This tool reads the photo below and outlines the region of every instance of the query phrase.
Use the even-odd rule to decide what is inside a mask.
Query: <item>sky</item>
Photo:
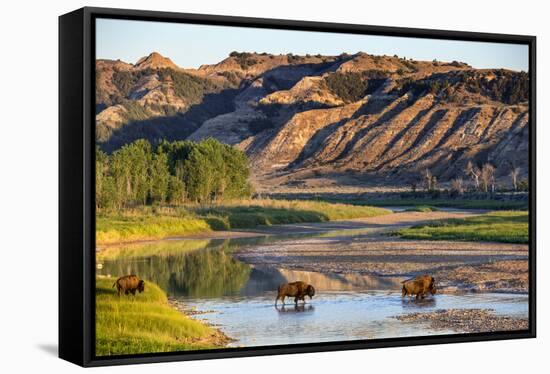
[[[157,22],[108,19],[96,19],[96,58],[101,59],[117,59],[134,64],[138,59],[155,51],[170,59],[179,66],[185,68],[197,68],[203,64],[215,64],[226,58],[231,51],[303,55],[308,54],[337,55],[343,52],[353,54],[361,51],[375,55],[396,55],[417,60],[461,61],[467,63],[476,68],[504,68],[519,71],[528,71],[528,45],[511,44],[377,36],[320,32],[282,30]]]

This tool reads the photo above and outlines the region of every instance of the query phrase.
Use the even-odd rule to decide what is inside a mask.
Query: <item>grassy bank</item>
[[[433,240],[485,241],[503,242],[510,243],[528,243],[528,212],[524,211],[500,211],[498,212],[493,212],[478,216],[461,219],[454,219],[444,220],[416,226],[398,231],[396,235],[408,239]]]
[[[211,228],[205,220],[188,213],[181,209],[178,209],[172,212],[158,213],[154,212],[150,209],[146,209],[140,210],[136,209],[130,211],[113,214],[102,214],[97,216],[96,225],[96,239],[98,244],[102,244],[142,240],[155,239],[173,236],[185,235],[189,235],[211,231]]]
[[[208,232],[212,230],[223,230],[252,228],[262,225],[284,224],[308,222],[321,222],[333,220],[369,217],[392,213],[388,210],[374,207],[315,201],[261,200],[242,200],[233,202],[205,207],[194,205],[189,205],[177,207],[142,207],[112,214],[104,213],[98,214],[96,226],[96,239],[98,244],[104,244],[120,242],[163,238],[174,236],[185,236]]]
[[[222,346],[223,337],[215,330],[197,321],[191,319],[174,309],[168,304],[166,296],[160,288],[151,282],[146,282],[145,291],[135,296],[123,296],[119,298],[113,288],[114,278],[97,278],[96,297],[96,354],[100,356],[191,350],[201,349],[218,348]]]
[[[439,211],[439,209],[435,207],[431,206],[419,205],[418,206],[414,206],[405,210],[407,212],[430,212]]]
[[[499,210],[523,210],[528,208],[528,201],[502,200],[492,200],[488,199],[484,200],[470,199],[434,199],[424,198],[412,199],[383,199],[351,200],[347,203],[351,204],[375,206],[385,206],[389,207],[394,206],[412,206],[417,207],[421,206],[440,207],[463,209],[476,209]]]

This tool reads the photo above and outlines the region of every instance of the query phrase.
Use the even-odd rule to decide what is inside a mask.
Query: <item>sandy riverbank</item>
[[[204,321],[199,322],[211,328],[214,333],[208,336],[200,338],[194,340],[193,343],[209,344],[218,348],[226,348],[230,343],[236,340],[226,335],[218,326],[208,323]],[[168,302],[170,306],[187,317],[191,318],[192,316],[200,314],[205,314],[213,311],[198,311],[194,309],[190,309],[186,304],[179,300],[172,298],[168,298]]]
[[[336,222],[330,223],[333,230],[341,230],[335,235],[329,235],[306,238],[299,238],[240,249],[236,254],[237,258],[247,263],[295,270],[314,271],[328,273],[353,273],[383,276],[402,276],[404,279],[414,275],[427,273],[436,276],[440,292],[446,293],[471,291],[512,292],[524,293],[528,291],[528,245],[520,244],[475,242],[406,240],[388,236],[387,232],[426,221],[475,215],[475,212],[458,211],[454,212],[434,212],[422,213],[406,212],[368,219]],[[319,230],[328,226],[321,224],[316,224],[310,228],[309,225],[293,225],[292,230]]]
[[[517,318],[506,316],[500,316],[496,314],[490,309],[449,309],[423,313],[421,312],[393,317],[405,323],[427,323],[431,329],[438,330],[453,330],[458,333],[477,333],[503,331],[510,331],[527,330],[529,326],[529,320],[526,318]]]
[[[393,230],[435,220],[453,218],[464,218],[480,214],[486,212],[481,210],[455,210],[453,211],[417,212],[401,212],[373,217],[341,220],[311,223],[281,224],[268,226],[260,226],[255,228],[238,230],[227,230],[211,231],[181,236],[171,236],[161,239],[164,240],[209,239],[233,239],[285,235],[293,235],[320,234],[326,232],[338,230],[363,229],[384,230]],[[105,248],[131,244],[158,242],[160,239],[143,240],[139,240],[99,244],[96,248],[98,252]]]

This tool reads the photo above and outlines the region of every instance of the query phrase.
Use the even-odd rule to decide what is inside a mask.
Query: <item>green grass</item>
[[[171,307],[167,302],[166,294],[155,284],[146,281],[145,291],[135,296],[124,296],[118,297],[113,286],[115,278],[97,278],[96,283],[96,355],[102,356],[176,351],[218,348],[209,338],[215,332],[211,328],[197,321],[191,319]]]
[[[213,229],[233,229],[252,228],[263,225],[285,224],[309,222],[322,222],[336,220],[369,217],[392,213],[385,209],[366,206],[357,206],[345,204],[314,201],[286,200],[267,200],[243,200],[214,206],[206,208],[199,208],[195,210],[198,215],[205,218]]]
[[[524,210],[528,208],[528,201],[502,200],[495,200],[487,199],[483,200],[467,199],[428,199],[424,198],[416,199],[410,198],[412,199],[381,199],[359,200],[351,200],[347,202],[350,204],[377,206],[423,206],[474,209],[503,210]]]
[[[439,209],[435,207],[431,206],[421,205],[417,205],[419,206],[414,206],[410,208],[408,208],[404,211],[411,212],[430,212],[439,211]]]
[[[184,208],[140,207],[141,208],[130,209],[112,214],[106,213],[97,214],[96,225],[96,240],[98,244],[103,244],[143,240],[157,239],[166,237],[197,234],[212,231],[207,222]]]
[[[376,216],[391,213],[391,211],[382,208],[315,201],[283,200],[269,200],[242,200],[205,207],[196,205],[187,205],[183,207],[142,207],[128,210],[114,214],[102,213],[97,215],[96,232],[96,240],[98,244],[103,244],[164,238],[174,236],[187,236],[217,230],[239,229],[252,228],[263,225],[315,222]]]
[[[426,224],[414,226],[410,228],[400,230],[395,234],[406,239],[431,240],[485,241],[494,242],[517,243],[528,243],[529,239],[528,228],[528,212],[524,211],[499,211],[497,212],[491,212],[483,215],[461,219],[453,219],[443,220]]]

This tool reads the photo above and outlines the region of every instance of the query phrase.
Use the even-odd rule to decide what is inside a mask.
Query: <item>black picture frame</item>
[[[536,37],[532,36],[468,32],[302,21],[134,10],[85,7],[59,17],[59,357],[82,366],[97,366],[267,355],[390,347],[527,338],[536,338],[536,98]],[[94,179],[95,119],[95,18],[107,18],[200,24],[345,33],[408,37],[524,44],[529,46],[530,105],[529,174],[529,329],[522,331],[446,335],[289,345],[222,349],[200,351],[96,357],[94,353],[95,299],[95,203]]]

